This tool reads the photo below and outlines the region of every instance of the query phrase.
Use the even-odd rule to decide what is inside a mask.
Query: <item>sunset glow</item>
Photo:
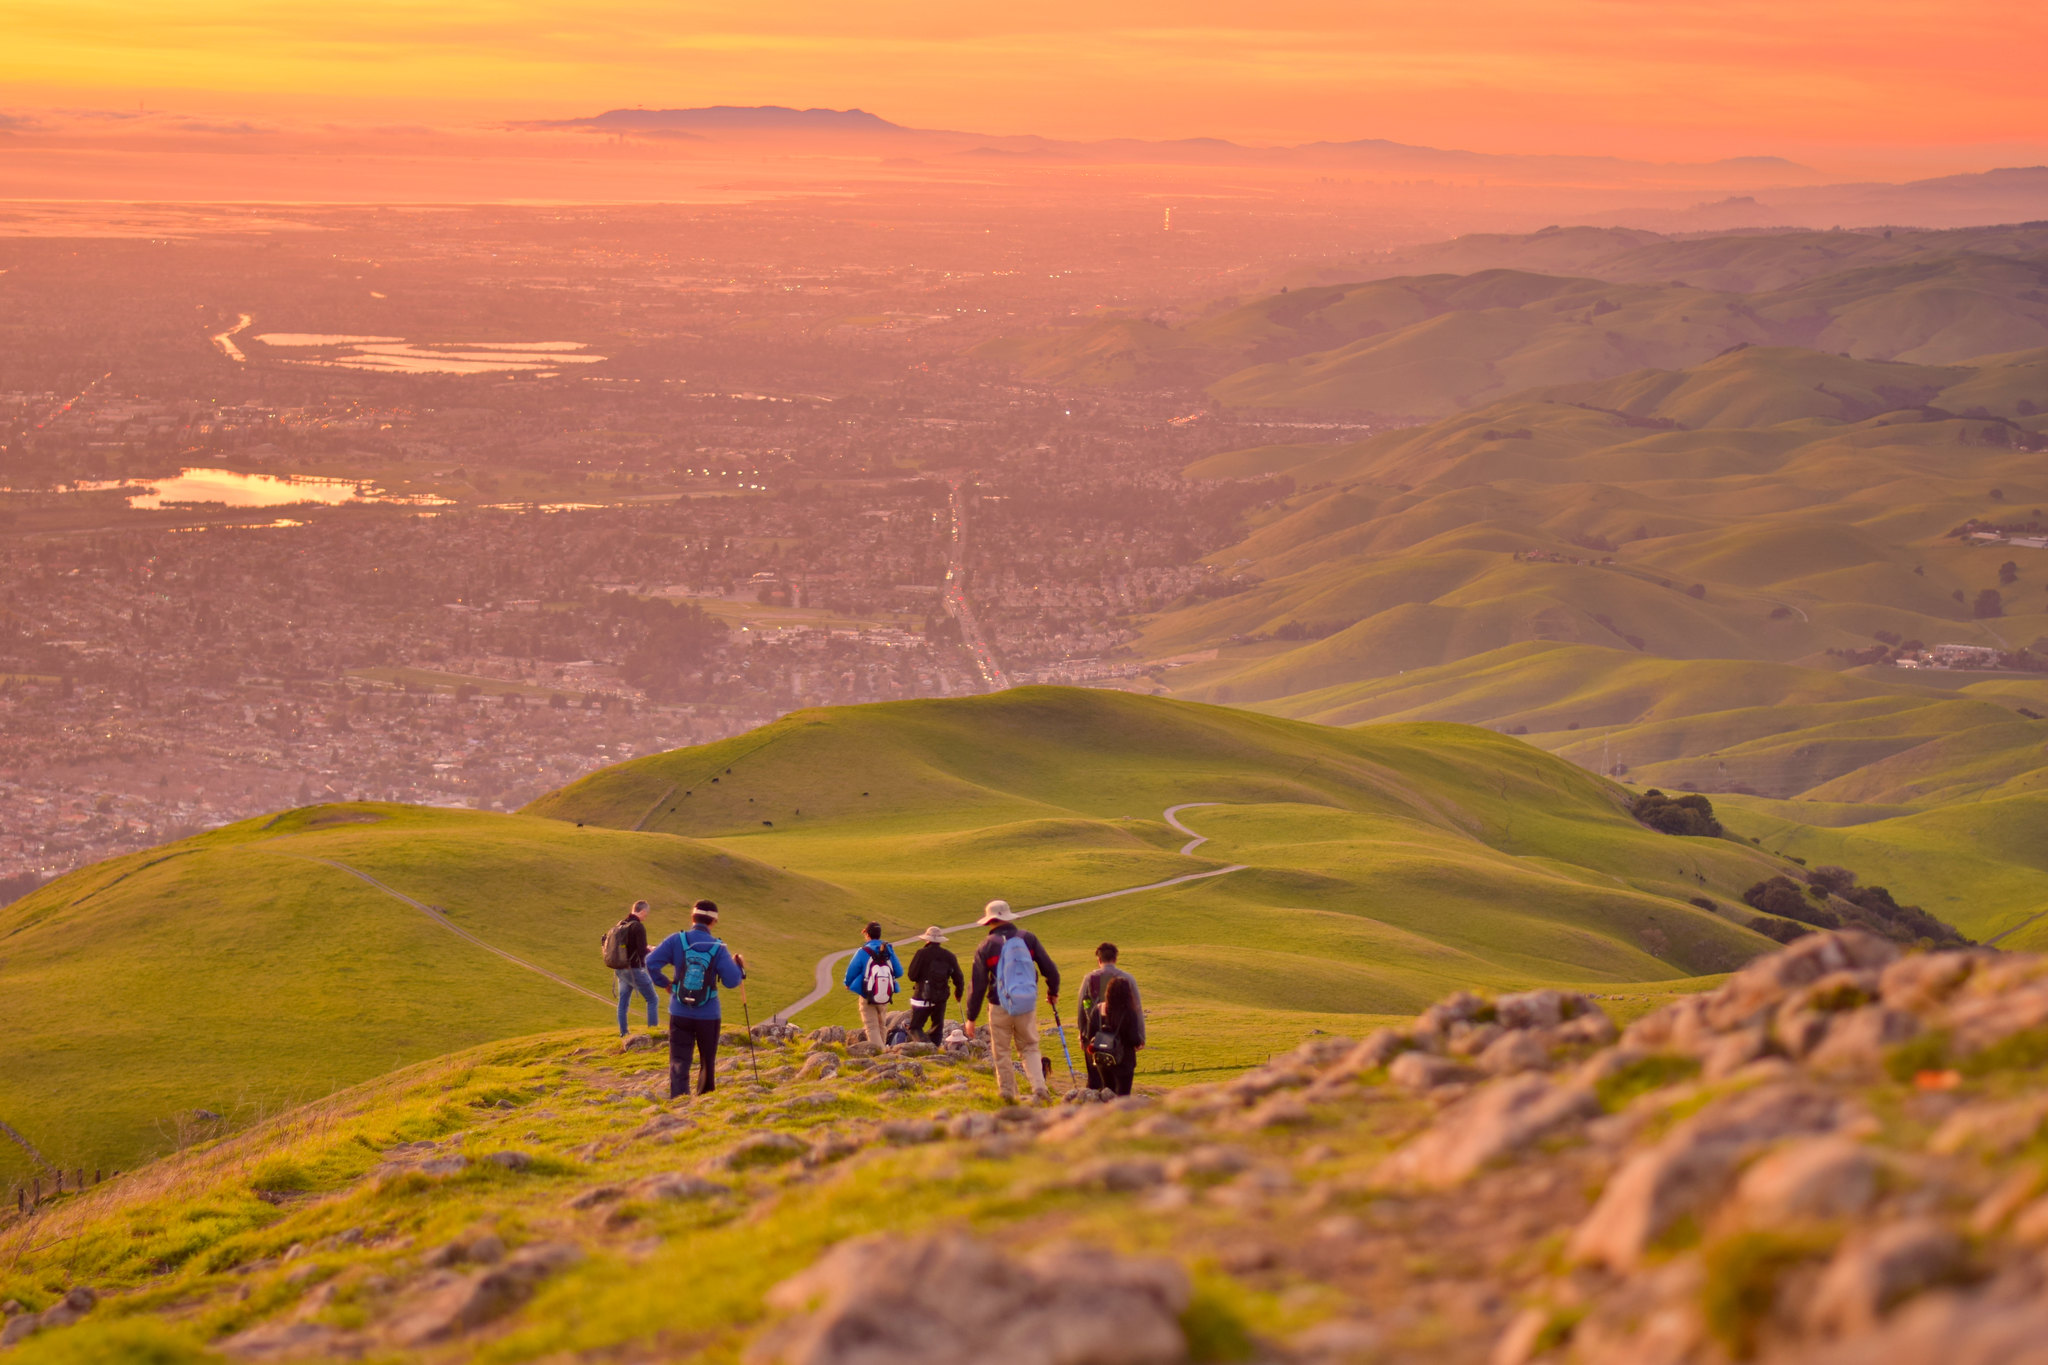
[[[1611,154],[1662,160],[1770,153],[1863,166],[1923,149],[2038,145],[2048,133],[2048,102],[2035,68],[2048,43],[2048,11],[2025,0],[1973,0],[1956,6],[1827,0],[1795,6],[1740,0],[1393,3],[1144,3],[966,7],[916,0],[851,7],[809,2],[754,6],[609,0],[571,7],[504,0],[292,6],[209,0],[176,6],[11,0],[0,62],[0,101],[16,128],[50,111],[172,109],[191,115],[191,131],[243,137],[322,122],[456,124],[589,114],[608,107],[771,103],[863,108],[912,126],[1084,138],[1213,136],[1252,141],[1377,138],[1494,151]]]

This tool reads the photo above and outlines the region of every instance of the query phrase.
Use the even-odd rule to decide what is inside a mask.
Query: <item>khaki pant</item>
[[[1035,1095],[1042,1098],[1048,1094],[1040,1052],[1036,1013],[1012,1015],[991,1002],[990,1015],[991,1055],[999,1088],[1004,1100],[1016,1100],[1018,1093],[1009,1055],[1013,1047],[1025,1070]]]
[[[885,1045],[884,1011],[881,1006],[872,1001],[862,998],[859,1002],[861,1015],[866,1034],[867,1040],[878,1047]]]

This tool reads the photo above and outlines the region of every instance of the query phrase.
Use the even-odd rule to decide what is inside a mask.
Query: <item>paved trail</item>
[[[1162,889],[1228,874],[1246,868],[1243,863],[1224,867],[1013,911],[1016,918]],[[854,950],[850,949],[822,957],[814,968],[814,987],[805,996],[776,1012],[772,1020],[785,1021],[824,998],[838,985],[838,966],[850,958]],[[1174,806],[1163,812],[1164,821],[1178,832],[1193,836],[1178,852],[1187,856],[1208,839],[1183,825],[1177,817],[1180,811],[1222,804],[1217,802],[1192,802]],[[943,927],[945,933],[954,933],[979,927],[975,922]],[[920,940],[914,937],[896,941],[899,948]]]

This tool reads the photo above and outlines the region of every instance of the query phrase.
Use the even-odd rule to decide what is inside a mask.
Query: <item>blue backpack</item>
[[[1022,932],[1009,936],[1001,949],[996,968],[995,1003],[1007,1013],[1014,1015],[1035,1015],[1037,1002],[1038,971]]]
[[[720,940],[713,938],[704,943],[692,945],[687,942],[672,994],[672,1004],[700,1006],[706,1003],[716,991],[718,983],[713,967],[716,956],[723,946]]]

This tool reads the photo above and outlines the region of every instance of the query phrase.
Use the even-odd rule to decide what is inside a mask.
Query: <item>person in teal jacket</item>
[[[670,1051],[669,1092],[671,1100],[689,1094],[689,1074],[693,1050],[701,1056],[699,1096],[715,1090],[715,1061],[722,1021],[719,987],[736,988],[744,978],[744,959],[730,951],[712,932],[720,913],[715,902],[700,899],[693,907],[691,928],[668,937],[647,958],[646,965],[657,984],[670,991]],[[679,999],[675,988],[681,976],[688,950],[716,944],[710,964],[711,988],[704,1002],[692,1005]],[[669,978],[668,969],[675,970],[676,980]]]

